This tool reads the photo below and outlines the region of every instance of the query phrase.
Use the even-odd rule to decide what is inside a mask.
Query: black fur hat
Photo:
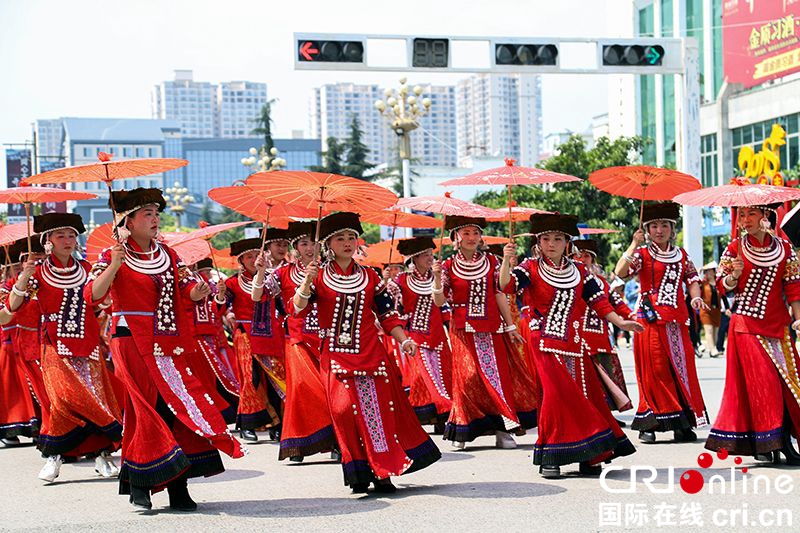
[[[296,222],[290,222],[287,231],[287,237],[293,247],[301,238],[306,237],[312,239],[315,234],[316,226],[314,222],[304,222],[298,221]]]
[[[247,238],[231,243],[230,248],[230,257],[237,257],[251,250],[261,250],[261,238]]]
[[[475,226],[484,229],[487,225],[486,219],[482,217],[469,217],[457,215],[446,216],[444,231],[454,231],[467,226]]]
[[[578,216],[556,213],[550,213],[548,214],[535,214],[530,216],[531,228],[531,232],[535,235],[551,232],[559,232],[574,237],[581,236],[577,226],[578,220]]]
[[[579,251],[586,251],[594,255],[596,259],[598,252],[598,244],[596,240],[590,239],[579,239],[572,242]]]
[[[109,207],[112,207],[116,213],[124,217],[141,208],[147,205],[154,204],[158,206],[158,211],[161,212],[166,208],[166,202],[160,189],[156,188],[138,188],[128,191],[123,190],[110,192],[114,203],[109,202]]]
[[[348,230],[353,231],[359,235],[363,234],[363,231],[358,214],[350,212],[339,212],[323,217],[320,221],[320,239],[323,243],[332,236],[343,231]]]
[[[415,237],[413,238],[399,240],[397,246],[398,251],[407,258],[410,258],[420,254],[428,250],[437,249],[433,239],[429,237]]]
[[[48,213],[42,215],[34,216],[33,229],[34,233],[42,233],[54,231],[59,229],[72,228],[79,234],[83,234],[86,230],[80,215],[71,213]]]
[[[680,218],[680,205],[676,203],[667,201],[669,202],[662,202],[649,204],[645,204],[643,209],[642,222],[645,225],[654,221],[661,220],[672,221],[675,225]]]

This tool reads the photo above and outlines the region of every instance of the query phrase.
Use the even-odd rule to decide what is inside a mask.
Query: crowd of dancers
[[[632,333],[639,401],[631,427],[645,445],[669,431],[677,442],[696,441],[694,429],[709,422],[695,366],[694,349],[689,337],[687,296],[694,311],[706,310],[700,277],[685,251],[674,244],[680,208],[671,202],[645,205],[642,225],[614,269],[621,278],[639,277],[640,295],[633,310],[603,277],[597,242],[580,238],[576,216],[538,213],[529,220],[535,244],[521,256],[513,242],[493,251],[483,245],[484,219],[448,215],[444,229],[453,241],[453,255],[440,262],[434,239],[419,236],[398,242],[404,265],[377,271],[359,263],[361,226],[358,213],[336,212],[316,222],[292,222],[287,229],[270,228],[260,237],[235,241],[229,249],[241,268],[228,279],[213,270],[209,259],[187,267],[159,238],[160,213],[167,204],[158,188],[112,192],[116,245],[102,252],[93,266],[79,257],[78,236],[86,231],[79,215],[58,213],[35,216],[33,241],[23,239],[2,250],[0,388],[0,436],[9,445],[21,436],[34,438],[45,461],[38,478],[54,483],[64,462],[93,456],[98,475],[119,478],[119,489],[137,509],[151,509],[151,495],[166,488],[171,509],[191,511],[197,508],[188,491],[187,479],[223,472],[220,451],[236,459],[247,451],[240,441],[257,441],[264,430],[280,442],[278,459],[297,462],[323,452],[341,463],[345,483],[355,493],[396,491],[391,478],[426,468],[442,456],[431,434],[460,450],[483,435],[494,435],[497,448],[515,449],[515,437],[537,428],[533,460],[543,478],[560,478],[562,468],[575,464],[582,475],[597,475],[605,462],[636,452],[614,413],[633,409],[621,363],[610,340],[614,329]],[[732,241],[720,260],[716,282],[719,294],[733,294],[723,403],[704,446],[767,461],[800,465],[791,441],[800,426],[800,363],[790,330],[800,328],[800,263],[789,243],[773,235],[776,214],[772,206],[753,206],[737,212],[742,236]],[[111,454],[121,449],[119,467]]]

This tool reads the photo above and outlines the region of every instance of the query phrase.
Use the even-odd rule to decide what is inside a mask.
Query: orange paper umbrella
[[[9,245],[27,236],[28,226],[27,222],[18,223],[0,226],[0,246],[4,246]]]
[[[109,203],[112,208],[112,216],[116,226],[116,214],[113,208],[113,198],[111,194],[111,185],[114,180],[157,174],[182,167],[188,164],[188,160],[169,158],[149,158],[120,160],[112,161],[112,155],[104,152],[98,152],[99,162],[90,164],[57,169],[26,178],[25,182],[35,184],[52,184],[82,182],[104,182],[109,190]]]
[[[96,262],[101,252],[106,249],[114,246],[116,243],[112,233],[112,223],[105,223],[93,229],[89,234],[86,243],[86,260],[92,263]]]
[[[344,211],[361,212],[377,211],[395,204],[398,198],[392,191],[371,183],[354,178],[334,174],[303,171],[273,171],[251,174],[245,182],[265,199],[273,199],[295,207],[316,210],[317,221],[322,217],[323,212]],[[319,223],[317,223],[315,241],[319,241]]]
[[[394,257],[403,258],[398,249],[399,243],[408,239],[398,239],[391,241],[382,241],[378,243],[366,246],[366,256],[358,260],[362,264],[382,268],[386,264],[392,264]]]
[[[249,224],[249,221],[226,223],[215,225],[208,225],[206,221],[201,221],[199,229],[184,233],[176,234],[164,240],[170,247],[176,247],[184,243],[188,244],[192,241],[197,241],[200,246],[208,249],[208,255],[211,255],[216,270],[219,270],[217,266],[210,240],[214,236],[222,232]],[[198,260],[190,261],[183,259],[188,264],[193,264]]]
[[[40,187],[22,186],[18,187],[5,189],[0,190],[0,203],[23,204],[26,212],[26,220],[28,247],[29,254],[31,250],[30,235],[31,237],[30,222],[30,208],[31,204],[36,203],[61,202],[71,200],[83,200],[97,198],[96,194],[63,190],[63,189],[51,187]]]
[[[678,194],[699,189],[701,185],[697,179],[687,174],[675,170],[646,166],[620,166],[601,169],[590,174],[589,181],[597,188],[611,194],[628,198],[641,200],[640,213],[640,227],[642,218],[645,200],[671,200]]]
[[[505,158],[505,166],[482,171],[440,183],[441,186],[498,185],[506,186],[508,197],[507,206],[509,210],[508,216],[509,228],[509,239],[512,239],[514,218],[511,210],[515,205],[513,199],[512,187],[516,185],[532,185],[581,181],[581,179],[574,176],[564,174],[533,167],[521,167],[515,166],[515,159]]]
[[[392,207],[380,211],[364,213],[361,216],[361,221],[391,227],[391,243],[395,242],[395,233],[397,227],[413,228],[438,228],[443,224],[443,220],[438,219],[428,216],[402,212],[396,205]],[[389,248],[389,262],[391,262],[393,249]]]
[[[578,228],[581,235],[609,234],[617,233],[621,232],[618,230],[602,228]]]
[[[472,217],[480,217],[487,218],[496,215],[495,210],[466,201],[451,197],[451,193],[447,192],[442,196],[431,196],[406,198],[400,199],[397,203],[397,207],[413,209],[441,214],[444,216],[440,232],[439,250],[438,254],[440,258],[443,244],[445,219],[449,215],[458,215]]]
[[[531,215],[538,214],[552,214],[550,212],[533,208],[513,206],[510,208],[503,208],[495,209],[496,216],[492,217],[487,217],[487,221],[500,222],[500,221],[505,222],[511,221],[518,222],[525,222],[529,220]]]

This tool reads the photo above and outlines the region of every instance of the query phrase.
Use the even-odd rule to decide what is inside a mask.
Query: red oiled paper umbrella
[[[95,163],[57,169],[26,178],[25,182],[31,184],[52,184],[82,182],[102,182],[106,184],[109,194],[109,203],[112,207],[112,214],[116,226],[116,214],[113,208],[113,198],[111,194],[112,182],[116,180],[157,174],[176,169],[187,165],[188,161],[183,159],[165,158],[150,158],[119,160],[112,161],[112,155],[104,152],[98,152],[99,163]]]
[[[245,221],[213,225],[209,225],[204,221],[200,221],[198,229],[189,232],[176,234],[164,239],[166,244],[176,249],[179,245],[196,241],[202,247],[208,249],[208,255],[199,259],[193,261],[189,261],[181,256],[187,264],[192,264],[210,255],[214,264],[214,268],[219,272],[211,244],[210,239],[219,233],[245,225],[250,224],[250,221]]]
[[[388,263],[391,263],[392,256],[394,251],[395,233],[397,227],[416,228],[437,228],[444,224],[442,220],[427,216],[402,212],[398,206],[394,206],[380,211],[362,213],[360,219],[364,222],[392,227],[391,240],[388,250]]]
[[[695,177],[675,170],[641,165],[639,166],[627,166],[609,167],[590,173],[589,182],[602,191],[618,196],[641,200],[640,211],[640,227],[643,214],[644,200],[651,200],[662,201],[673,200],[676,195],[702,188],[700,183]]]
[[[510,209],[502,208],[495,209],[496,215],[495,217],[487,217],[487,221],[498,222],[507,222],[511,221],[516,222],[525,222],[529,220],[531,215],[546,214],[552,214],[552,212],[526,207],[512,206]]]
[[[406,208],[442,214],[444,219],[441,226],[438,256],[441,257],[442,243],[444,236],[444,228],[447,215],[457,215],[480,218],[479,217],[487,218],[496,215],[496,211],[490,208],[452,197],[450,192],[446,192],[443,196],[429,196],[405,198],[401,199],[397,202],[397,206],[401,208]]]
[[[509,210],[507,221],[509,222],[509,241],[513,236],[513,226],[514,220],[512,209],[516,205],[513,199],[512,187],[520,185],[535,185],[556,183],[577,182],[582,180],[577,177],[533,167],[523,167],[515,166],[516,160],[506,157],[504,166],[477,172],[460,178],[452,179],[439,184],[443,186],[494,185],[506,186],[508,195],[507,206]]]
[[[72,191],[51,187],[40,187],[22,186],[5,189],[0,189],[0,203],[15,204],[23,204],[26,212],[26,220],[28,247],[29,254],[31,250],[30,208],[32,203],[40,203],[59,202],[73,200],[83,200],[97,198],[96,194]]]
[[[27,236],[28,225],[25,221],[20,223],[5,225],[0,225],[0,246],[4,246],[9,245]]]
[[[620,231],[618,230],[602,228],[579,228],[580,235],[610,234],[619,233]]]
[[[112,223],[106,223],[94,228],[89,234],[86,243],[86,260],[92,263],[96,262],[101,252],[106,249],[112,247],[117,244],[113,236],[112,229]]]
[[[296,207],[316,210],[317,225],[315,241],[319,241],[319,220],[324,212],[329,213],[336,211],[349,211],[359,213],[377,211],[393,205],[397,202],[397,196],[390,190],[359,179],[334,174],[305,171],[273,171],[251,174],[246,181],[247,185],[264,198],[278,201]]]

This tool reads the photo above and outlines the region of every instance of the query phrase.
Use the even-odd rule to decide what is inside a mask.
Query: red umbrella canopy
[[[57,169],[26,178],[24,182],[36,184],[50,184],[76,182],[104,182],[108,184],[115,180],[156,174],[179,168],[187,165],[188,161],[183,159],[163,158],[148,158],[111,161],[111,154],[100,152],[98,156],[99,162],[90,164]]]
[[[321,212],[348,211],[360,213],[375,211],[394,205],[397,201],[397,196],[392,191],[371,183],[354,178],[327,173],[303,171],[271,171],[252,174],[247,178],[246,183],[263,198],[279,201],[291,206],[315,210],[318,216]]]
[[[546,211],[533,208],[521,207],[514,206],[510,208],[503,208],[495,209],[495,216],[491,217],[486,217],[487,220],[495,222],[500,221],[508,222],[510,218],[515,222],[523,222],[528,221],[531,215],[538,214],[551,214],[551,212]],[[511,216],[509,216],[509,211],[511,212]]]
[[[315,212],[310,210],[288,205],[281,201],[266,198],[257,192],[251,187],[243,182],[235,185],[215,188],[208,191],[209,198],[224,206],[229,208],[249,218],[263,223],[268,222],[272,227],[286,228],[291,217],[309,218],[315,216]]]
[[[405,198],[401,199],[397,202],[397,206],[401,208],[406,208],[448,215],[459,215],[473,217],[482,217],[486,218],[496,216],[497,212],[490,208],[452,197],[448,191],[442,196],[429,196]]]
[[[674,201],[683,205],[696,206],[716,206],[733,207],[750,206],[782,203],[800,199],[800,189],[770,185],[742,184],[732,184],[705,188],[695,191],[683,193],[674,197]]]
[[[395,227],[418,228],[437,228],[441,226],[444,221],[432,217],[410,213],[406,213],[397,209],[387,209],[380,211],[362,213],[360,217],[362,222]]]
[[[573,176],[532,167],[525,167],[515,166],[515,159],[506,158],[505,166],[482,171],[458,178],[439,183],[443,186],[494,185],[512,186],[517,185],[530,185],[552,183],[581,181],[581,179]]]
[[[578,228],[581,235],[609,234],[617,233],[621,232],[619,230],[600,228]]]
[[[701,188],[700,182],[692,176],[675,170],[646,166],[620,166],[601,169],[590,174],[589,181],[597,188],[611,194],[628,198],[642,200],[658,200],[662,201],[671,200],[677,195],[684,192],[696,190]]]
[[[107,248],[113,247],[117,242],[112,235],[112,223],[106,223],[95,228],[89,233],[86,244],[86,257],[87,261],[94,263],[98,258],[101,252]]]
[[[98,198],[96,194],[66,190],[52,187],[39,187],[24,186],[4,189],[0,189],[0,202],[4,203],[19,204],[36,203],[59,202],[71,200],[84,200]]]
[[[23,222],[19,223],[0,226],[0,246],[4,246],[9,245],[27,236],[27,223]]]
[[[207,225],[203,226],[198,229],[188,232],[175,234],[164,240],[169,246],[173,247],[191,240],[200,240],[202,245],[207,246],[203,241],[209,240],[216,235],[222,232],[252,223],[249,220],[240,222],[226,223],[214,225]]]

